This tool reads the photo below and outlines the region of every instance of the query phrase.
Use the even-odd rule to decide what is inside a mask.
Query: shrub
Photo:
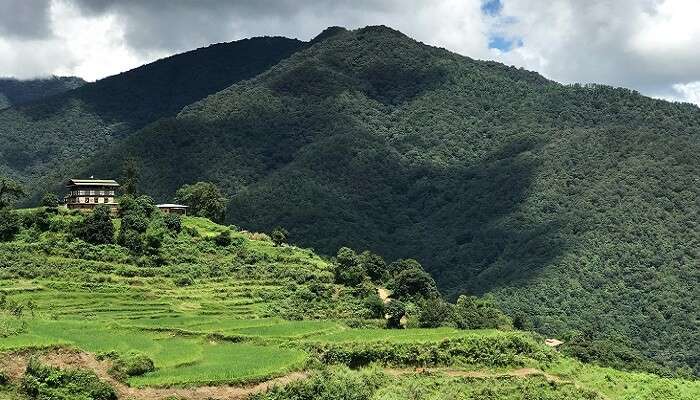
[[[194,279],[189,275],[183,275],[178,277],[177,277],[174,282],[176,286],[182,287],[191,285],[194,283]]]
[[[270,237],[273,242],[275,246],[279,246],[286,242],[287,240],[288,235],[288,231],[285,229],[280,227],[276,227],[271,233]]]
[[[377,294],[372,294],[367,296],[363,300],[363,304],[364,308],[368,310],[369,318],[383,318],[385,314],[385,310],[384,303]]]
[[[176,234],[180,233],[182,229],[182,225],[181,216],[174,214],[165,214],[163,217],[163,221],[166,228],[170,231]]]
[[[131,376],[138,376],[156,370],[153,362],[150,358],[143,354],[136,353],[132,353],[124,356],[119,356],[115,359],[112,367],[111,367],[109,372],[116,378],[122,380]]]
[[[373,282],[381,282],[387,279],[388,272],[388,268],[386,263],[382,257],[369,251],[365,251],[359,255],[359,263]]]
[[[9,241],[13,240],[15,235],[19,232],[20,228],[20,220],[19,216],[15,213],[9,210],[5,209],[0,209],[0,241]]]
[[[89,243],[96,244],[111,244],[114,239],[114,227],[111,220],[111,211],[109,207],[105,205],[98,205],[81,223],[77,231],[78,237]]]
[[[360,265],[358,256],[353,250],[346,247],[342,247],[338,251],[336,258],[336,282],[348,286],[357,286],[362,283],[366,274],[364,268]]]
[[[21,389],[30,399],[53,400],[117,400],[117,395],[113,388],[102,382],[93,372],[79,369],[64,370],[44,365],[32,358],[29,363],[21,383]]]
[[[232,241],[231,232],[227,230],[222,232],[219,235],[215,236],[214,241],[218,246],[225,247],[231,245]]]

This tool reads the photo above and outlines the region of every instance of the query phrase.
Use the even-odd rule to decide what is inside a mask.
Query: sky
[[[92,81],[127,70],[169,55],[216,43],[256,36],[283,36],[309,40],[329,26],[343,26],[350,29],[382,24],[397,29],[421,42],[441,47],[473,58],[494,60],[536,71],[549,78],[564,83],[598,83],[631,88],[650,96],[700,104],[700,11],[700,0],[227,0],[0,0],[0,76],[27,78],[55,75],[74,75]]]

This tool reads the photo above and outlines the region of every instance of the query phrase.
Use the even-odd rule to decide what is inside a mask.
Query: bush
[[[276,227],[271,233],[270,237],[273,242],[275,246],[279,246],[286,242],[287,240],[288,235],[288,231],[285,229],[280,227]]]
[[[131,376],[138,376],[155,370],[154,362],[144,354],[132,353],[127,355],[117,357],[109,371],[115,378],[122,380]]]
[[[366,274],[365,270],[359,262],[359,258],[353,250],[346,247],[342,247],[338,251],[336,258],[336,269],[335,273],[336,277],[336,282],[347,286],[357,286],[362,283]]]
[[[15,213],[9,210],[5,209],[0,209],[0,241],[9,241],[13,240],[15,235],[19,232],[20,228],[20,220],[19,216]]]
[[[366,296],[363,301],[364,308],[368,310],[369,314],[369,318],[384,318],[385,312],[384,302],[379,297],[376,293]]]
[[[191,285],[194,283],[194,279],[189,275],[183,275],[181,276],[176,278],[174,282],[176,286],[182,287]]]
[[[182,225],[181,216],[174,214],[165,214],[163,217],[163,221],[166,228],[170,231],[176,234],[180,233],[182,229]]]
[[[214,241],[218,246],[225,247],[231,245],[232,241],[231,232],[227,230],[222,232],[219,235],[215,236]]]
[[[109,207],[105,205],[99,205],[89,214],[88,214],[78,227],[77,234],[81,239],[89,243],[96,244],[111,244],[114,240],[114,227],[111,220],[111,211]]]
[[[21,389],[30,399],[51,400],[117,400],[117,395],[113,388],[102,382],[93,372],[80,369],[64,370],[44,365],[32,358],[29,363],[21,383]]]
[[[388,276],[388,268],[386,263],[382,257],[369,251],[365,251],[359,255],[359,263],[371,280],[378,283],[384,281]]]

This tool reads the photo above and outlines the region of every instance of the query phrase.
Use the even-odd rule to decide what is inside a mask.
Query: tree
[[[382,257],[376,254],[369,251],[365,251],[359,255],[359,263],[363,268],[372,281],[377,283],[383,281],[387,278],[388,272],[387,264]]]
[[[418,326],[425,328],[433,328],[441,326],[450,319],[452,311],[451,305],[440,298],[433,298],[425,299],[419,303]]]
[[[175,196],[176,201],[188,206],[191,214],[195,216],[205,217],[219,223],[223,220],[228,200],[214,183],[206,182],[198,182],[191,185],[185,185],[178,189]]]
[[[401,319],[405,316],[406,310],[405,304],[400,301],[396,300],[392,300],[386,304],[385,309],[386,315],[388,316],[387,323],[387,328],[402,328]]]
[[[182,229],[182,224],[181,217],[176,214],[169,213],[163,215],[163,221],[166,228],[170,231],[176,235],[180,233]]]
[[[86,216],[82,222],[78,231],[78,234],[81,239],[92,244],[108,244],[113,243],[114,237],[114,227],[111,220],[111,211],[109,207],[105,205],[98,205],[91,213]]]
[[[461,329],[474,329],[497,328],[513,325],[511,321],[490,299],[482,299],[472,296],[460,295],[454,307],[453,319],[456,326]]]
[[[271,238],[273,242],[276,246],[279,246],[286,242],[288,234],[287,230],[281,227],[276,227],[271,233]]]
[[[40,204],[41,206],[49,208],[54,208],[58,207],[59,203],[57,196],[54,193],[50,192],[45,192],[42,196]]]
[[[0,176],[0,209],[9,207],[13,205],[16,200],[25,195],[25,192],[23,188],[20,184],[9,178]]]
[[[14,237],[20,230],[21,220],[19,216],[11,211],[7,209],[0,209],[0,241],[11,241]]]
[[[343,247],[338,250],[336,258],[336,265],[335,278],[336,282],[348,286],[357,286],[361,284],[366,274],[365,270],[359,263],[359,258],[353,249]]]
[[[123,170],[122,189],[124,193],[133,196],[137,194],[138,189],[137,189],[140,176],[138,163],[135,158],[131,158],[126,159],[123,165]]]
[[[434,297],[438,295],[438,292],[436,284],[433,278],[426,271],[414,267],[409,269],[403,270],[396,275],[391,286],[393,293],[396,298],[413,297]]]
[[[135,253],[140,254],[144,253],[147,249],[148,245],[145,236],[151,222],[151,217],[155,212],[156,208],[152,199],[147,196],[134,197],[130,195],[125,195],[120,200],[120,205],[121,225],[117,241],[121,245],[130,249]],[[155,235],[151,244],[155,244]]]

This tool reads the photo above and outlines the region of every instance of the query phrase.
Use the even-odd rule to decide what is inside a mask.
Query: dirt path
[[[205,400],[209,399],[232,400],[244,399],[253,394],[264,392],[276,386],[283,386],[291,382],[304,379],[309,375],[304,372],[296,372],[256,384],[244,386],[203,386],[191,388],[136,388],[130,387],[112,377],[108,372],[111,365],[109,361],[101,361],[96,359],[94,355],[76,350],[57,348],[41,354],[40,359],[47,364],[64,369],[77,368],[88,369],[94,372],[99,378],[112,386],[120,399],[157,400],[176,397],[194,400]],[[21,378],[25,372],[30,352],[18,352],[4,355],[0,359],[0,368],[13,380]]]
[[[385,304],[389,302],[391,293],[388,289],[379,287],[377,290],[378,295],[383,302]]]

